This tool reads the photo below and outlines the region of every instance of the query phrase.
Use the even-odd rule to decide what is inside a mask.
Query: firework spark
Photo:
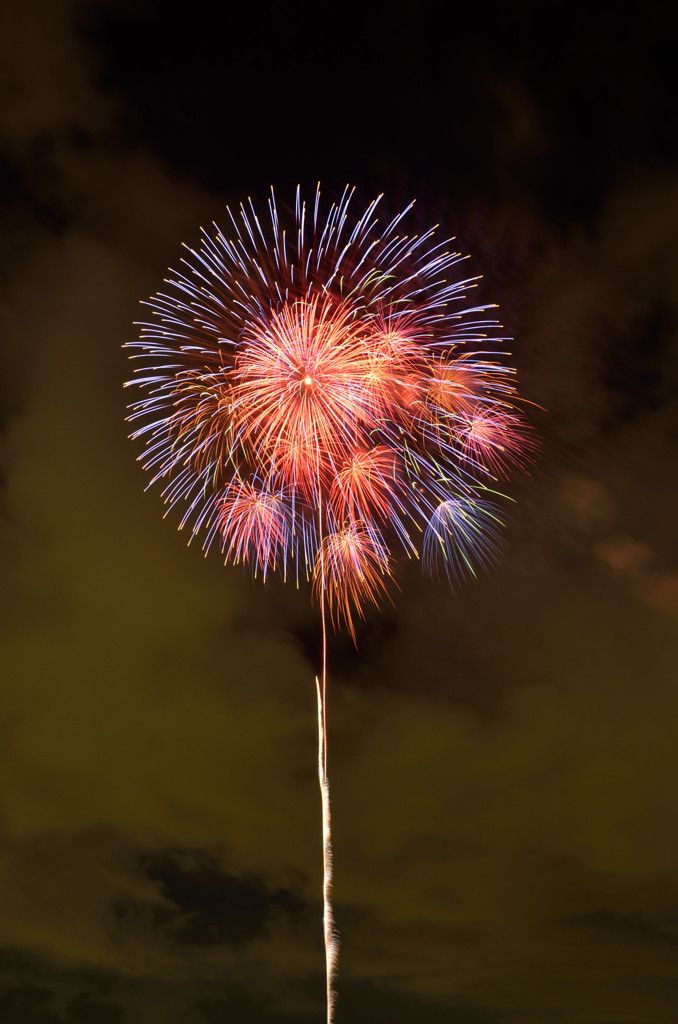
[[[429,230],[420,235],[402,233],[401,225],[411,206],[380,227],[377,198],[357,217],[352,216],[353,193],[348,188],[322,217],[319,187],[308,207],[298,188],[294,211],[280,210],[272,190],[266,220],[261,221],[251,201],[230,217],[230,237],[214,224],[148,304],[152,317],[141,324],[141,338],[129,345],[139,365],[133,381],[142,393],[129,407],[134,434],[146,442],[141,461],[161,485],[168,508],[184,507],[180,525],[201,536],[205,551],[217,546],[228,561],[248,563],[264,579],[270,571],[310,579],[320,603],[323,632],[323,677],[318,691],[321,757],[319,767],[323,814],[325,928],[329,1023],[333,1004],[332,983],[337,953],[330,898],[331,860],[326,719],[325,612],[337,627],[344,622],[355,640],[357,617],[387,594],[400,557],[418,557],[434,576],[443,571],[452,582],[492,562],[502,521],[494,481],[530,459],[535,445],[519,408],[513,369],[503,361],[501,327],[487,315],[492,306],[469,306],[467,295],[477,279],[456,275],[462,256]]]

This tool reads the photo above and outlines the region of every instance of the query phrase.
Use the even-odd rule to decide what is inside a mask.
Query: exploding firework
[[[163,485],[168,506],[184,506],[181,525],[202,536],[205,549],[219,547],[229,561],[247,563],[264,578],[272,571],[309,578],[326,591],[331,616],[355,634],[355,617],[386,594],[399,557],[424,556],[423,566],[456,579],[490,560],[501,518],[494,484],[514,465],[529,459],[533,444],[517,403],[514,371],[502,360],[499,326],[485,316],[492,306],[469,306],[466,295],[476,280],[449,276],[463,258],[444,241],[435,243],[435,229],[414,237],[399,231],[407,210],[379,228],[376,201],[352,221],[350,191],[321,218],[319,189],[308,209],[299,192],[286,229],[272,193],[264,224],[251,203],[231,217],[231,237],[215,226],[182,261],[183,267],[148,304],[153,318],[142,325],[141,339],[131,345],[140,364],[135,381],[144,394],[131,405],[131,421],[142,423],[133,434],[146,440],[143,463]]]
[[[530,459],[534,444],[518,406],[514,370],[506,363],[500,326],[488,316],[491,305],[470,305],[467,296],[477,279],[456,273],[463,257],[431,229],[420,235],[405,234],[401,227],[412,206],[380,226],[377,200],[352,217],[353,192],[349,190],[322,215],[319,188],[307,207],[298,188],[294,210],[281,210],[272,191],[265,218],[259,217],[251,201],[230,217],[228,234],[215,225],[182,260],[183,266],[148,303],[152,317],[141,325],[141,338],[129,345],[138,364],[134,381],[142,395],[130,405],[135,436],[146,441],[141,461],[162,486],[167,506],[184,508],[180,524],[230,561],[247,563],[263,579],[271,572],[311,580],[322,610],[324,675],[319,689],[320,781],[323,804],[324,892],[329,1022],[332,1012],[332,979],[337,953],[330,899],[331,861],[326,727],[325,612],[356,636],[356,617],[387,595],[399,558],[421,557],[425,569],[453,581],[492,563],[502,521],[496,480]]]

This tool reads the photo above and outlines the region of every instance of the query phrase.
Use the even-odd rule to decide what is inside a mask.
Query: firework
[[[299,192],[286,229],[272,192],[263,224],[251,203],[230,216],[231,237],[214,226],[167,281],[168,288],[150,300],[151,319],[143,324],[140,341],[131,344],[139,363],[135,379],[143,394],[130,406],[135,435],[147,443],[142,459],[170,506],[183,505],[181,524],[202,537],[204,548],[218,547],[229,561],[248,563],[264,579],[270,571],[307,578],[326,589],[331,615],[355,634],[355,617],[386,594],[399,557],[424,556],[424,566],[453,580],[490,560],[497,532],[483,527],[501,520],[494,483],[513,466],[528,460],[534,445],[517,404],[513,370],[500,357],[503,339],[496,321],[485,318],[491,306],[468,306],[467,294],[476,281],[456,274],[462,255],[435,239],[434,228],[419,236],[400,233],[409,208],[379,228],[376,201],[351,220],[349,189],[321,218],[319,189],[308,208]],[[327,572],[319,572],[322,551]]]
[[[169,508],[182,507],[180,525],[231,561],[247,563],[263,579],[271,572],[311,580],[322,610],[324,675],[319,690],[320,782],[323,805],[324,891],[329,1022],[332,1010],[332,979],[337,951],[330,900],[331,860],[326,727],[325,612],[356,636],[356,617],[387,595],[399,558],[421,558],[425,569],[453,581],[492,563],[502,521],[495,481],[529,459],[535,445],[517,404],[514,370],[505,362],[500,325],[490,317],[491,305],[470,305],[467,295],[477,281],[458,272],[463,256],[434,233],[406,234],[401,227],[412,206],[380,226],[377,199],[353,217],[353,193],[349,189],[322,215],[319,188],[307,207],[298,188],[294,210],[279,210],[273,191],[261,220],[251,201],[230,216],[228,233],[214,225],[166,281],[167,288],[147,302],[151,314],[131,348],[138,365],[133,382],[142,394],[129,406],[135,436],[146,442],[141,461],[160,485]]]

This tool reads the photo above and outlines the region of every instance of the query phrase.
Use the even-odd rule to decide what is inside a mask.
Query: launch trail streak
[[[322,811],[323,871],[323,915],[326,973],[327,1024],[332,1024],[336,993],[334,985],[339,949],[338,937],[335,928],[332,901],[333,859],[331,839],[331,816],[327,770],[326,706],[324,693],[316,676],[317,703],[318,707],[318,775],[321,795]]]

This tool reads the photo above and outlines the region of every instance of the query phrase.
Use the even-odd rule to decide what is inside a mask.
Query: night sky
[[[282,202],[319,181],[329,198],[350,181],[365,200],[383,191],[393,210],[415,198],[422,228],[439,222],[483,276],[477,299],[498,302],[541,451],[530,472],[507,485],[514,505],[497,569],[453,593],[406,566],[392,605],[369,614],[355,649],[344,634],[330,642],[329,764],[334,810],[336,921],[342,937],[336,1024],[674,1024],[678,1017],[678,136],[676,8],[666,0],[622,7],[591,3],[438,4],[408,0],[352,5],[210,5],[197,0],[172,12],[159,0],[5,0],[0,17],[0,220],[2,228],[0,299],[0,540],[3,584],[0,623],[0,1019],[3,1024],[318,1024],[324,1020],[320,813],[315,761],[319,615],[308,590],[262,583],[187,544],[141,468],[124,419],[130,366],[122,345],[134,338],[140,306],[205,225],[248,196],[263,203],[271,183]]]

